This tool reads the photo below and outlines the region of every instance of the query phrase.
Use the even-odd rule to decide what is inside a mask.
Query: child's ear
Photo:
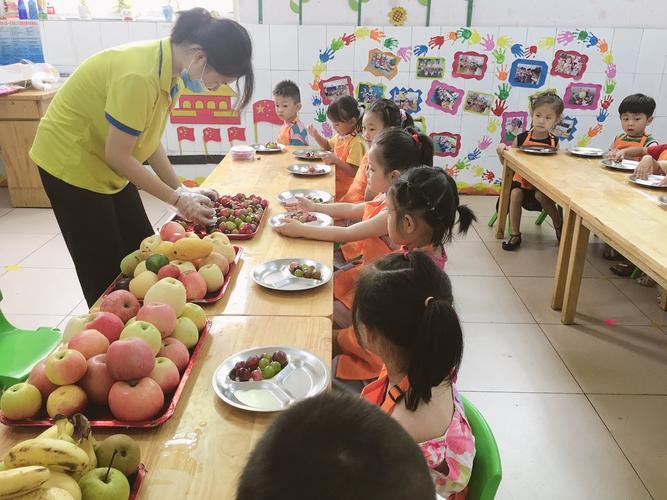
[[[300,102],[296,104],[296,109],[298,113],[302,108],[302,105]]]
[[[407,214],[403,216],[403,225],[405,233],[409,234],[413,233],[416,229],[416,222],[412,215],[408,214]]]
[[[401,172],[397,170],[392,170],[390,174],[390,177],[392,182],[396,179],[401,175]]]
[[[650,116],[647,121],[647,125],[650,125],[652,122],[654,118],[653,116]]]

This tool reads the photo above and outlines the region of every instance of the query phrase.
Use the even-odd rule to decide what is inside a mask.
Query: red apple
[[[188,350],[184,343],[174,338],[165,338],[162,342],[162,347],[158,354],[159,357],[165,357],[171,360],[182,373],[188,365],[190,355]]]
[[[181,273],[180,269],[174,264],[167,264],[159,269],[157,274],[158,280],[169,277],[177,279]]]
[[[106,406],[108,403],[108,394],[115,381],[111,376],[106,365],[106,354],[99,354],[87,359],[88,368],[84,377],[80,380],[78,384],[86,393],[91,403],[98,405],[102,405]]]
[[[106,352],[110,344],[108,338],[98,331],[91,329],[89,330],[84,330],[74,335],[68,344],[68,349],[73,349],[83,354],[86,359],[88,359],[98,354],[101,354]]]
[[[180,380],[179,371],[175,364],[169,358],[163,357],[157,357],[155,367],[149,376],[151,378],[156,381],[161,388],[164,394],[168,394],[176,390]]]
[[[51,392],[53,392],[58,386],[49,380],[45,373],[46,358],[38,363],[33,367],[27,380],[27,382],[36,387],[37,387],[42,395],[43,400],[46,401]]]
[[[76,350],[70,349],[62,349],[54,353],[47,358],[45,368],[45,374],[52,383],[59,385],[68,385],[73,384],[82,378],[87,369],[86,359],[83,354]]]
[[[145,321],[154,325],[160,332],[162,338],[170,336],[173,332],[176,325],[177,317],[172,307],[168,304],[156,303],[144,304],[137,313],[136,320]]]
[[[131,317],[135,316],[140,307],[139,301],[133,294],[126,290],[116,290],[103,298],[101,303],[100,310],[110,312],[119,317],[124,324]]]
[[[97,330],[107,337],[110,343],[117,341],[124,327],[123,319],[122,321],[117,315],[107,311],[101,311],[96,313],[91,314],[91,319],[85,326],[86,329],[93,329]],[[133,316],[131,314],[128,319]]]
[[[111,344],[107,352],[106,362],[110,375],[116,380],[128,380],[137,379],[148,376],[155,366],[155,353],[149,344],[143,339],[136,337],[131,337],[125,339],[119,340]]]
[[[186,300],[196,300],[204,298],[207,292],[207,287],[205,279],[195,271],[186,271],[180,275],[178,279],[185,286],[186,292]]]
[[[167,241],[174,242],[184,237],[185,235],[185,231],[182,225],[181,225],[176,222],[166,222],[159,231],[160,237],[163,241]]]
[[[219,253],[213,250],[203,261],[203,265],[208,264],[216,264],[220,269],[225,276],[229,273],[229,263],[226,257]]]
[[[126,421],[137,421],[153,419],[163,407],[164,401],[164,394],[158,383],[149,377],[145,377],[138,380],[133,380],[128,382],[122,381],[115,382],[110,391],[108,400],[110,409],[115,418]]]
[[[52,392],[48,398],[46,407],[48,415],[53,418],[55,415],[60,414],[70,417],[76,413],[80,413],[84,411],[88,403],[88,399],[86,394],[83,389],[75,385],[65,385],[58,388]]]

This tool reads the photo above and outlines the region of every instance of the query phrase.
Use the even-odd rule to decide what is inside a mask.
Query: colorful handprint
[[[352,43],[356,41],[356,34],[351,34],[349,35],[345,33],[344,34],[341,38],[341,39],[346,46],[348,46]]]
[[[587,135],[583,136],[581,136],[577,141],[577,146],[581,147],[585,147],[590,143],[591,139],[592,138]]]
[[[457,177],[459,172],[458,167],[454,166],[445,165],[444,169],[447,174],[451,177]]]
[[[367,38],[370,34],[370,30],[366,27],[360,27],[355,30],[355,35],[356,39],[363,39]]]
[[[494,36],[492,35],[488,35],[488,34],[480,41],[481,45],[484,49],[486,51],[490,51],[494,49],[495,45]]]
[[[498,86],[498,93],[493,94],[498,98],[498,100],[503,101],[507,100],[510,94],[511,86],[506,83],[504,83]]]
[[[503,64],[498,67],[498,72],[497,70],[496,76],[499,81],[506,81],[508,77],[507,66]]]
[[[399,48],[396,54],[399,58],[405,62],[406,62],[410,61],[412,54],[412,47],[410,46],[406,46],[408,47],[403,47]]]
[[[501,116],[507,109],[507,105],[505,101],[502,101],[497,99],[496,98],[494,107],[492,110],[493,114],[497,116]]]
[[[316,92],[320,90],[320,84],[321,78],[318,76],[316,76],[313,81],[310,85],[311,89]]]
[[[331,60],[334,59],[334,50],[330,48],[328,48],[324,51],[320,50],[319,58],[322,63],[326,63]]]
[[[333,135],[333,130],[331,126],[328,122],[326,122],[322,124],[322,133],[325,138],[331,138]]]
[[[605,84],[604,85],[604,89],[605,93],[610,94],[614,91],[616,84],[615,80],[606,80]]]
[[[481,35],[475,30],[473,30],[472,34],[468,40],[469,45],[475,45],[480,43],[481,39]]]
[[[312,72],[315,77],[320,77],[325,70],[326,72],[326,63],[325,65],[322,61],[318,62],[313,65]]]
[[[515,44],[511,46],[511,52],[515,57],[519,58],[524,56],[524,50],[522,44],[518,43]]]
[[[600,53],[604,53],[608,51],[608,44],[605,39],[600,39],[602,40],[599,40],[597,45],[600,52]]]
[[[466,158],[459,160],[453,165],[460,171],[465,169],[470,165],[470,161]]]
[[[482,176],[481,176],[483,180],[489,183],[493,183],[495,176],[494,172],[490,170],[486,170]]]
[[[322,104],[322,100],[320,95],[318,94],[314,94],[311,99],[312,105],[315,107],[319,106]]]
[[[617,68],[615,64],[609,64],[606,69],[605,73],[608,79],[614,79],[617,73]]]
[[[502,49],[509,48],[512,44],[512,38],[508,36],[500,36],[497,42],[497,46]]]
[[[429,49],[430,48],[426,45],[418,45],[414,47],[413,52],[415,56],[422,56],[428,53]]]
[[[497,64],[501,64],[505,62],[505,59],[506,53],[505,49],[498,49],[498,48],[493,50],[491,54],[494,57]]]
[[[613,99],[611,95],[607,95],[602,101],[601,104],[600,104],[603,109],[608,109],[611,105],[613,103]]]
[[[613,56],[612,52],[609,52],[609,51],[605,53],[604,54],[602,58],[602,59],[605,64],[609,65],[613,63]]]
[[[593,34],[589,32],[588,36],[585,41],[587,49],[588,48],[596,47],[598,44],[599,39]]]
[[[475,148],[472,152],[468,153],[467,158],[468,160],[473,161],[477,159],[481,156],[482,152],[479,148]]]
[[[375,28],[370,31],[370,37],[371,39],[379,42],[379,41],[385,37],[385,33],[382,31],[376,28]]]
[[[555,45],[556,40],[554,36],[549,36],[543,38],[539,40],[538,45],[539,47],[544,49],[553,48]]]
[[[342,49],[345,45],[341,38],[334,38],[331,43],[330,49],[336,52]]]
[[[473,33],[470,29],[466,28],[460,28],[457,32],[457,36],[459,39],[466,40],[470,40],[473,34]]]
[[[593,127],[589,128],[587,135],[591,138],[595,137],[596,136],[602,131],[603,127],[601,124],[598,124]]]
[[[597,116],[597,120],[599,123],[603,123],[606,119],[607,118],[609,113],[607,109],[600,109],[598,114]]]
[[[482,176],[484,172],[484,168],[479,165],[475,165],[471,170],[471,173],[476,177],[480,177]]]
[[[575,38],[575,36],[572,32],[568,31],[563,31],[565,32],[558,33],[556,39],[559,44],[567,45],[573,42]]]
[[[535,57],[536,54],[538,50],[538,48],[536,45],[532,45],[524,49],[524,53],[523,54],[525,58]]]
[[[327,118],[326,113],[326,109],[324,108],[318,108],[316,111],[315,120],[320,123],[325,123]]]
[[[390,37],[384,40],[383,44],[387,49],[392,50],[396,47],[398,46],[398,42],[399,41],[394,38]]]
[[[484,150],[488,148],[493,142],[493,141],[490,137],[486,136],[484,136],[478,141],[478,145],[479,149]]]
[[[446,40],[453,42],[457,41],[458,40],[458,36],[456,31],[451,31],[453,32],[447,32],[445,36]]]
[[[493,133],[492,134],[496,132],[500,124],[499,120],[495,119],[496,118],[492,118],[488,120],[486,129],[489,133]]]
[[[439,36],[434,36],[429,39],[428,43],[428,47],[431,49],[440,49],[445,42],[445,40],[444,36],[438,35]]]

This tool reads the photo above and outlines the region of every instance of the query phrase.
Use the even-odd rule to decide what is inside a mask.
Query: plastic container
[[[242,161],[255,160],[256,156],[255,149],[249,146],[234,146],[230,149],[230,153],[234,161]]]

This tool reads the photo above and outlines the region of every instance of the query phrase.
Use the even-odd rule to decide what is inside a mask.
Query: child
[[[335,99],[327,109],[327,117],[332,123],[337,134],[332,139],[328,140],[321,136],[312,124],[308,128],[308,132],[314,137],[321,148],[327,151],[333,151],[333,153],[323,155],[322,159],[326,164],[335,165],[336,187],[335,200],[339,201],[347,192],[361,163],[364,152],[363,140],[358,134],[361,128],[360,111],[356,100],[350,96],[342,96]]]
[[[519,247],[521,243],[520,223],[523,208],[530,211],[540,211],[544,209],[552,219],[559,243],[562,229],[562,219],[553,201],[517,174],[515,174],[512,183],[509,212],[511,232],[510,240],[502,243],[503,250],[511,251]],[[559,96],[548,91],[536,97],[533,103],[531,113],[532,127],[529,131],[521,133],[514,139],[512,147],[525,146],[545,146],[557,147],[559,139],[550,132],[559,121],[564,108],[563,102]],[[502,162],[504,152],[508,147],[504,144],[500,144],[496,150]]]
[[[289,80],[285,80],[278,83],[274,88],[273,93],[276,109],[276,113],[284,122],[278,134],[277,142],[283,145],[304,146],[308,146],[308,141],[306,129],[302,122],[298,118],[298,113],[301,109],[300,92],[298,86],[293,82]]]
[[[463,338],[461,326],[453,305],[452,287],[449,278],[428,256],[421,252],[410,252],[405,254],[393,254],[380,259],[363,271],[358,283],[353,309],[354,327],[361,344],[381,358],[384,363],[379,379],[364,388],[362,397],[375,404],[398,421],[421,447],[431,471],[438,493],[446,498],[452,498],[466,489],[471,474],[475,451],[475,441],[454,383],[463,353]]]
[[[629,148],[645,148],[657,144],[657,141],[650,135],[646,133],[646,128],[653,122],[653,114],[656,107],[656,103],[654,99],[643,94],[634,94],[624,98],[619,107],[619,112],[623,133],[617,136],[611,146],[609,154],[611,157],[615,157],[619,151]]]
[[[397,422],[372,405],[357,397],[338,392],[330,392],[299,402],[279,415],[257,443],[249,457],[238,483],[236,500],[370,500],[380,498],[384,500],[434,500],[436,495],[423,454],[413,440]]]

